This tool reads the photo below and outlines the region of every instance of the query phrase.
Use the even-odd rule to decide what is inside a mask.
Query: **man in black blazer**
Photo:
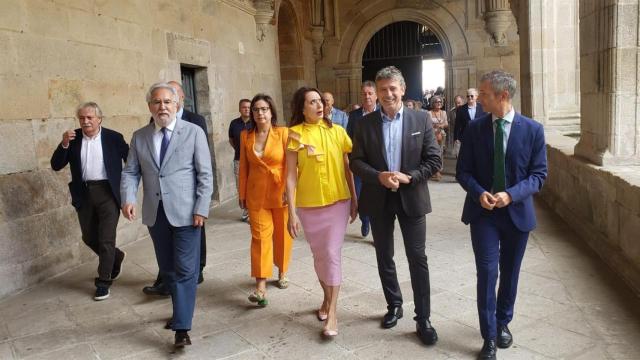
[[[426,231],[426,216],[431,210],[427,180],[440,169],[442,162],[439,148],[434,135],[431,119],[427,112],[419,112],[403,107],[402,98],[406,88],[404,79],[398,69],[392,66],[381,69],[376,76],[376,92],[382,108],[369,114],[354,125],[353,148],[350,163],[351,170],[362,179],[363,184],[359,206],[361,212],[370,216],[379,272],[388,310],[382,321],[382,328],[391,328],[397,324],[397,320],[403,316],[402,305],[403,301],[393,259],[394,251],[393,231],[395,219],[399,221],[409,264],[415,306],[417,334],[425,345],[434,345],[437,340],[437,334],[430,322],[430,289],[427,257],[425,253]]]
[[[98,276],[95,280],[96,291],[94,299],[98,301],[109,297],[112,281],[118,278],[121,273],[125,253],[116,247],[116,230],[119,218],[120,200],[120,183],[123,161],[127,160],[128,146],[121,134],[101,126],[102,120],[102,111],[95,102],[86,102],[77,108],[76,115],[79,120],[81,128],[64,132],[63,139],[54,152],[50,162],[53,170],[58,171],[70,164],[72,179],[69,185],[73,205],[77,210],[83,242],[99,256]]]
[[[347,132],[350,137],[353,138],[353,130],[354,124],[362,119],[366,115],[377,110],[378,109],[377,102],[377,96],[375,90],[375,82],[368,80],[362,83],[361,88],[361,107],[350,112],[349,115],[347,125]],[[361,221],[361,234],[364,238],[369,234],[370,228],[370,222],[369,217],[361,212],[358,213]],[[362,186],[362,181],[358,176],[354,176],[354,186],[359,200]]]
[[[467,103],[457,108],[456,112],[454,132],[454,143],[459,145],[463,138],[463,134],[469,122],[475,119],[482,117],[485,113],[481,104],[477,102],[478,96],[478,91],[474,88],[467,89]]]
[[[176,117],[199,126],[207,136],[207,142],[210,146],[207,127],[205,118],[198,114],[189,111],[184,108],[184,101],[185,95],[181,85],[175,81],[169,81],[168,84],[176,90],[179,97],[178,110],[176,114]],[[144,287],[143,292],[148,295],[159,295],[166,296],[170,295],[169,289],[164,286],[159,271],[153,285]],[[204,281],[203,274],[203,270],[206,265],[206,232],[204,226],[201,232],[200,255],[200,270],[198,280],[198,285]],[[152,117],[150,122],[154,121]]]

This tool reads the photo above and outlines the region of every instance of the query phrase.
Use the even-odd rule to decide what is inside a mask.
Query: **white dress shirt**
[[[81,157],[82,175],[83,181],[107,180],[107,176],[103,156],[101,137],[101,127],[99,131],[94,137],[90,137],[83,133],[81,149]]]
[[[162,143],[163,135],[162,130],[161,132],[162,127],[157,125],[154,121],[155,127],[155,133],[153,139],[155,151],[156,160],[159,165],[160,163],[160,152]],[[167,125],[167,135],[170,142],[171,137],[176,124],[176,117]]]
[[[468,105],[468,112],[470,119],[470,120],[474,120],[475,118],[477,106],[477,104],[472,107]]]

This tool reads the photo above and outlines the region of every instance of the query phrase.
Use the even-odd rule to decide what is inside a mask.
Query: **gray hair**
[[[388,66],[378,71],[375,78],[376,84],[380,80],[384,80],[389,79],[399,81],[400,85],[404,88],[406,88],[405,80],[400,70],[394,66]]]
[[[370,87],[374,89],[376,88],[375,84],[376,83],[370,80],[365,80],[361,85],[361,90],[366,87]]]
[[[472,94],[478,95],[478,92],[476,88],[471,88],[467,89],[467,95],[469,95],[470,93],[474,93]]]
[[[512,99],[515,95],[517,87],[517,83],[513,75],[505,71],[501,70],[495,70],[485,74],[481,78],[481,82],[488,81],[494,93],[500,93],[504,91],[508,93],[510,99]]]
[[[148,91],[146,95],[146,101],[148,104],[151,103],[151,99],[154,92],[159,89],[166,89],[170,91],[172,95],[173,101],[177,103],[179,102],[179,97],[177,92],[169,83],[165,82],[159,82],[152,85],[151,86]]]
[[[438,95],[435,95],[430,98],[430,103],[432,107],[436,100],[440,100],[440,101],[444,106],[444,102],[442,97]]]
[[[93,102],[85,102],[81,104],[76,108],[76,117],[80,117],[79,116],[80,111],[86,108],[91,108],[93,109],[96,116],[101,119],[103,118],[103,114],[101,109],[97,103]]]

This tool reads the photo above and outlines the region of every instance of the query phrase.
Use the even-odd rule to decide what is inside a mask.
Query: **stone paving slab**
[[[314,272],[312,255],[303,237],[295,240],[289,274],[290,288],[279,290],[271,283],[268,289],[269,307],[257,308],[246,300],[254,281],[250,277],[249,226],[241,221],[234,201],[213,210],[208,224],[208,264],[205,270],[205,281],[199,288],[192,338],[194,345],[176,354],[172,348],[173,333],[162,328],[171,313],[170,299],[147,297],[140,290],[154,280],[157,268],[151,242],[148,238],[126,246],[127,258],[122,276],[113,285],[111,298],[101,302],[92,301],[96,259],[23,292],[1,300],[0,306],[0,359],[346,359],[474,359],[481,345],[475,299],[475,268],[468,230],[459,220],[465,192],[447,175],[444,181],[430,184],[434,212],[427,217],[427,253],[430,264],[432,291],[432,321],[441,338],[435,347],[424,347],[414,334],[412,294],[407,262],[398,225],[396,229],[396,263],[404,299],[405,316],[394,329],[383,330],[378,325],[386,306],[379,282],[371,237],[361,238],[359,221],[349,226],[343,250],[343,286],[339,299],[339,335],[329,342],[320,336],[321,323],[316,320],[314,312],[322,301],[322,292]],[[523,264],[515,318],[510,326],[514,335],[514,347],[497,352],[502,359],[640,359],[640,301],[568,227],[544,204],[538,203],[539,227],[531,235]]]

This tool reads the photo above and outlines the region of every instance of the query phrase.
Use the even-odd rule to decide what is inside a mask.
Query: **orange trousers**
[[[287,206],[282,208],[264,209],[249,209],[249,214],[251,233],[252,237],[251,242],[251,276],[258,278],[270,278],[273,274],[273,265],[275,264],[283,274],[287,272],[291,256],[292,244],[292,239],[287,230],[288,214]]]

